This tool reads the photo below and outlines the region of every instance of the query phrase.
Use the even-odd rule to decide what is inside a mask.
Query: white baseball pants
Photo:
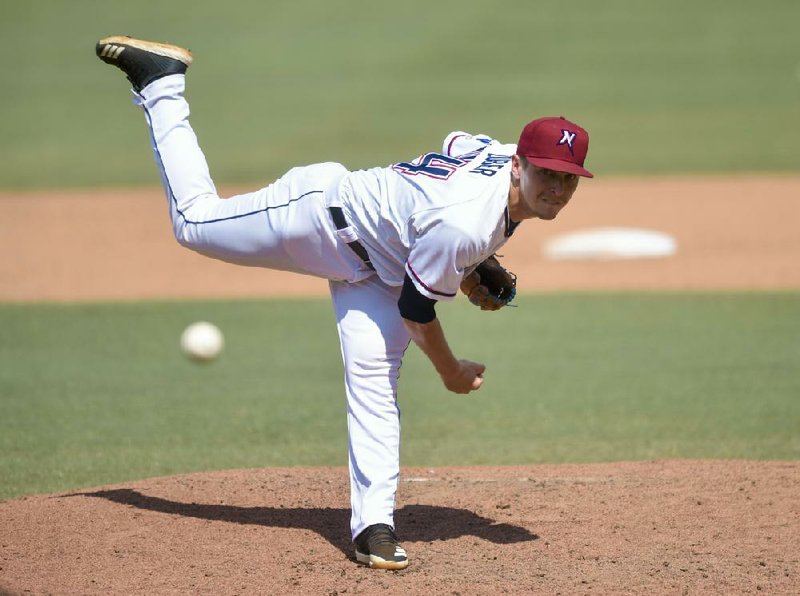
[[[349,462],[351,489],[351,528],[353,539],[370,524],[384,523],[394,527],[393,515],[399,475],[400,413],[397,402],[397,382],[402,359],[410,339],[397,308],[401,288],[388,286],[374,276],[357,283],[331,281],[330,284],[344,364],[349,444]]]
[[[242,265],[294,271],[329,279],[345,371],[352,515],[351,530],[353,539],[370,524],[385,523],[394,526],[393,516],[399,473],[400,414],[397,402],[397,381],[403,355],[410,339],[396,307],[401,288],[387,286],[353,252],[335,228],[327,207],[337,203],[338,184],[348,171],[338,163],[325,163],[292,169],[274,183],[255,192],[220,199],[196,137],[188,121],[189,107],[184,97],[185,76],[173,75],[157,80],[134,96],[134,103],[143,108],[151,134],[151,142],[168,201],[175,237],[182,245],[210,257]]]

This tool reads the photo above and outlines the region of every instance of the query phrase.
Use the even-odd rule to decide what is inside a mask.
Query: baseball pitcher
[[[151,134],[151,144],[166,195],[175,237],[185,247],[216,259],[242,265],[293,271],[329,279],[345,373],[351,492],[351,531],[357,561],[378,569],[404,569],[409,558],[396,537],[393,517],[399,473],[400,424],[396,385],[403,356],[411,340],[426,354],[447,389],[463,395],[479,389],[484,382],[485,365],[454,356],[436,316],[436,303],[454,299],[460,290],[483,310],[497,310],[514,299],[516,279],[493,257],[524,219],[553,220],[573,196],[580,178],[593,176],[583,167],[588,148],[588,134],[583,128],[561,117],[538,118],[524,126],[517,144],[504,144],[482,134],[450,133],[439,150],[388,166],[351,172],[339,163],[324,163],[294,168],[266,188],[225,199],[219,197],[189,120],[189,107],[184,97],[185,74],[193,59],[189,51],[180,47],[115,35],[98,41],[95,50],[100,59],[123,70],[133,87],[133,102],[142,109]]]

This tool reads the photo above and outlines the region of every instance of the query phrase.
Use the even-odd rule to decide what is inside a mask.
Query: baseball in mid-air
[[[203,321],[199,321],[189,325],[182,333],[180,342],[181,348],[186,356],[195,361],[202,362],[207,362],[216,359],[224,348],[224,338],[222,333],[218,327],[210,322]]]

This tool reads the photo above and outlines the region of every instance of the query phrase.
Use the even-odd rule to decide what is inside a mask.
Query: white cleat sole
[[[177,60],[183,63],[188,67],[192,64],[193,58],[189,50],[173,45],[142,40],[125,36],[112,36],[101,39],[98,43],[102,45],[128,46],[162,56]]]
[[[393,561],[389,561],[377,556],[362,553],[357,550],[355,552],[357,561],[370,567],[376,569],[399,570],[405,569],[409,563],[408,559],[399,562]]]

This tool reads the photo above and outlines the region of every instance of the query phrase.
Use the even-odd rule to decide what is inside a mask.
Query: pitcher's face
[[[514,155],[512,166],[516,171],[519,178],[519,186],[520,202],[530,216],[545,220],[553,220],[569,201],[573,195],[578,185],[579,179],[577,175],[538,167]]]

